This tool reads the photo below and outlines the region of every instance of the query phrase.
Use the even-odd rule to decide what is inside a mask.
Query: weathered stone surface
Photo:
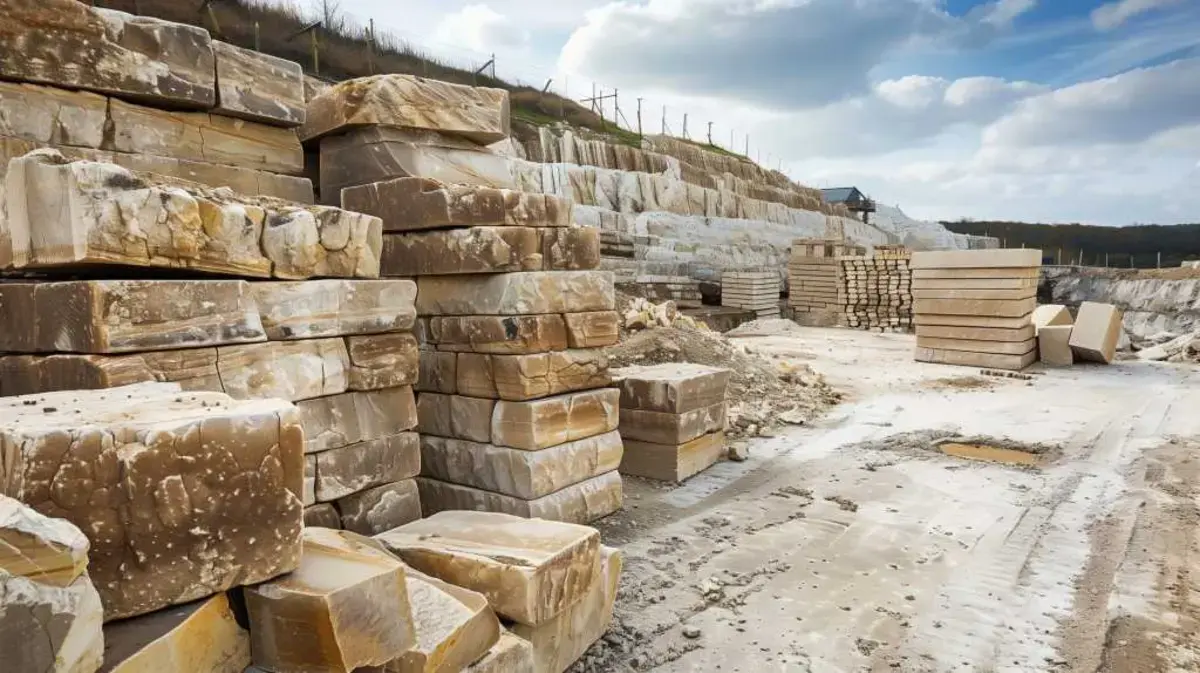
[[[492,417],[497,400],[435,393],[422,393],[417,404],[418,415],[420,422],[418,429],[421,434],[460,439],[485,443],[490,442]]]
[[[249,633],[237,623],[227,595],[222,593],[185,605],[172,607],[135,618],[111,623],[105,627],[104,673],[140,673],[152,671],[192,671],[210,673],[241,673],[251,662]]]
[[[37,146],[56,145],[68,145],[85,148],[100,149],[104,147],[107,118],[108,99],[96,94],[14,82],[0,82],[0,136],[29,141]],[[36,148],[31,145],[26,151]]]
[[[266,337],[248,284],[241,281],[77,281],[53,283],[0,283],[0,350],[18,353],[53,352],[118,353],[263,341]]]
[[[588,227],[573,226],[564,228],[545,229],[541,232],[543,248],[542,247],[543,270],[591,270],[600,268],[600,229]]]
[[[976,340],[926,337],[917,337],[917,348],[927,348],[939,350],[951,350],[981,352],[998,354],[1021,355],[1036,349],[1037,345],[1037,338],[1031,337],[1022,341],[980,341]]]
[[[988,317],[1015,317],[1028,316],[1036,306],[1036,297],[1030,297],[1025,299],[1009,300],[987,299],[914,299],[914,314],[961,315]]]
[[[916,331],[918,337],[927,337],[989,341],[1024,341],[1035,337],[1035,327],[1032,323],[1020,328],[1013,329],[982,327],[936,325],[922,326],[917,326]]]
[[[83,355],[67,354],[43,356],[22,355],[16,356],[0,356],[0,396],[24,395],[58,391],[104,389],[145,382],[161,382],[176,383],[187,391],[222,391],[222,385],[217,369],[217,349],[213,348],[190,349],[118,355]]]
[[[543,270],[543,262],[541,229],[529,227],[473,227],[384,236],[383,253],[381,259],[381,274],[387,276],[443,275]]]
[[[602,349],[573,349],[569,350],[521,355],[492,355],[472,353],[459,353],[457,368],[457,392],[468,396],[519,401],[610,385],[607,356]]]
[[[273,340],[306,339],[346,335],[387,333],[411,330],[416,320],[415,306],[416,286],[412,280],[351,280],[330,279],[298,282],[263,282],[250,284],[267,336]]]
[[[1077,359],[1108,364],[1115,359],[1116,347],[1120,337],[1122,326],[1122,311],[1113,305],[1090,302],[1083,302],[1079,307],[1069,341],[1071,349]]]
[[[1037,360],[1037,352],[1036,348],[1023,355],[1014,355],[954,350],[943,350],[928,348],[916,348],[915,359],[920,362],[1012,370],[1024,369]]]
[[[491,443],[525,450],[535,451],[615,430],[618,426],[618,406],[620,394],[618,390],[608,388],[521,402],[501,401],[497,403],[492,416]]]
[[[246,590],[254,664],[277,673],[310,673],[314,671],[333,671],[347,673],[361,666],[379,666],[398,657],[417,643],[416,639],[404,567],[396,558],[357,536],[341,531],[310,527],[303,532],[303,554],[298,568],[292,573]]]
[[[539,624],[556,615],[585,595],[594,572],[599,545],[599,533],[592,528],[558,522],[532,520],[496,513],[458,511],[439,513],[376,536],[377,540],[416,569],[445,581],[483,594],[497,613],[505,618],[525,624]]]
[[[428,477],[419,477],[417,481],[420,488],[422,508],[426,515],[442,511],[467,510],[504,513],[522,517],[581,524],[591,523],[619,510],[623,501],[623,483],[617,470],[570,486],[542,498],[527,500],[471,487],[446,482]]]
[[[412,334],[402,333],[350,336],[345,339],[350,361],[349,378],[349,389],[363,391],[412,385],[419,379],[420,354],[416,339]]]
[[[374,535],[420,519],[422,515],[422,506],[417,485],[412,478],[367,490],[338,500],[336,506],[341,514],[343,528],[365,535]]]
[[[531,643],[534,652],[535,668],[540,673],[563,673],[582,657],[589,647],[603,636],[611,624],[623,563],[623,553],[617,549],[601,546],[594,579],[588,591],[580,601],[546,622],[533,626],[522,624],[513,625],[513,633]]]
[[[1042,250],[1030,249],[988,249],[982,250],[931,251],[913,252],[910,264],[913,270],[935,269],[1020,268],[1041,267]]]
[[[549,195],[460,184],[448,184],[421,178],[399,178],[343,189],[341,195],[342,208],[381,217],[386,232],[406,232],[457,227],[494,226],[565,227],[572,224],[572,204],[569,200]]]
[[[537,451],[528,451],[462,440],[431,436],[421,437],[422,474],[437,479],[530,500],[546,496],[572,485],[617,469],[621,462],[622,448],[621,435],[614,431]]]
[[[297,63],[215,40],[212,45],[215,58],[217,93],[216,113],[284,127],[293,127],[304,123],[306,107],[302,66]]]
[[[439,352],[426,349],[421,349],[419,356],[419,375],[417,390],[421,392],[433,392],[447,394],[455,394],[457,390],[457,354],[452,352]]]
[[[522,272],[492,275],[471,275],[418,278],[417,310],[420,315],[513,315],[547,313],[564,313],[614,310],[615,300],[612,273],[603,271],[566,271],[562,272]]]
[[[526,640],[507,631],[503,631],[497,642],[488,652],[485,656],[465,669],[465,673],[536,673],[533,655],[532,645]]]
[[[340,338],[297,341],[278,341],[217,348],[217,368],[224,391],[236,399],[278,398],[294,401],[339,394],[347,390],[350,366],[345,345]]]
[[[497,354],[520,354],[564,350],[569,346],[569,340],[566,321],[562,315],[550,314],[534,315],[496,316],[453,316],[435,317],[429,320],[428,339],[441,350]]]
[[[1022,329],[1031,324],[1029,315],[1005,317],[958,314],[914,314],[914,323],[919,326],[934,326],[967,327],[1014,330]]]
[[[617,343],[619,337],[620,317],[616,311],[600,311],[598,312],[570,313],[563,315],[567,325],[568,342],[569,348],[592,348],[609,346]]]
[[[388,437],[361,442],[337,449],[333,449],[316,454],[315,495],[318,502],[333,501],[370,488],[416,477],[421,471],[421,450],[419,436],[411,431]]]
[[[610,371],[615,383],[621,392],[620,406],[624,409],[637,409],[675,414],[679,414],[712,406],[724,402],[730,374],[729,370],[690,363],[665,363],[659,365],[626,367]]]
[[[375,391],[352,392],[300,401],[297,406],[305,434],[305,453],[320,452],[398,434],[416,427],[418,420],[417,411],[411,385]]]
[[[316,503],[316,486],[317,458],[315,454],[306,454],[304,465],[304,476],[302,496],[302,503],[306,508]]]
[[[235,401],[222,393],[182,393],[174,385],[150,384],[95,392],[75,391],[0,399],[0,453],[8,457],[0,470],[0,489],[46,515],[64,518],[78,526],[91,541],[90,571],[105,606],[105,619],[120,619],[201,598],[234,586],[264,581],[296,566],[300,550],[303,433],[293,406],[279,400]]]
[[[306,141],[363,126],[380,125],[423,131],[432,131],[463,138],[485,145],[504,139],[509,135],[509,98],[506,90],[464,86],[407,75],[388,74],[345,81],[325,89],[309,102],[306,121],[299,131],[301,139]]]
[[[1074,357],[1070,344],[1072,325],[1047,325],[1040,328],[1037,338],[1039,350],[1039,356],[1042,363],[1046,365],[1055,367],[1070,366],[1074,363]]]
[[[87,89],[167,106],[209,108],[215,104],[215,64],[209,35],[205,29],[93,7],[70,0],[7,0],[4,9],[5,20],[0,32],[0,76],[9,79],[44,83],[69,88]]]
[[[89,542],[83,533],[68,521],[46,517],[16,500],[0,495],[0,643],[5,669],[15,671],[52,671],[56,673],[91,673],[99,667],[104,654],[104,641],[101,629],[103,615],[100,599],[86,572]]]
[[[303,516],[304,527],[311,527],[337,529],[341,529],[341,520],[337,510],[332,504],[326,503],[320,503],[315,505],[305,508]]]
[[[722,430],[706,434],[685,442],[667,444],[625,439],[623,456],[620,467],[620,473],[673,482],[681,482],[713,465],[720,459],[725,447],[725,438]]]
[[[670,445],[683,444],[706,434],[724,430],[726,419],[726,404],[722,402],[677,414],[673,413],[622,408],[620,412],[620,432],[622,437],[633,440]]]
[[[1032,324],[1035,330],[1040,332],[1043,327],[1050,326],[1069,326],[1074,324],[1074,319],[1066,306],[1050,304],[1037,306],[1032,313],[1031,318]]]

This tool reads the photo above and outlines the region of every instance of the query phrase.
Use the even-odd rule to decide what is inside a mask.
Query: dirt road
[[[627,557],[614,628],[577,668],[584,671],[859,672],[1023,671],[1145,673],[1200,669],[1200,369],[1144,362],[1046,371],[1029,381],[978,376],[977,370],[914,363],[911,337],[807,328],[802,334],[742,340],[758,352],[804,361],[849,393],[849,400],[816,424],[752,443],[749,462],[723,463],[676,489],[628,478],[626,510],[601,524],[606,542],[624,547]],[[1035,467],[984,462],[945,455],[934,442],[952,437],[1029,447]]]

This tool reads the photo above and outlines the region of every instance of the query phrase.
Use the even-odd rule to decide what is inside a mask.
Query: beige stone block
[[[409,331],[413,328],[416,318],[415,306],[416,286],[412,280],[355,280],[330,279],[305,281],[252,283],[250,287],[268,337],[273,340],[307,339],[324,337]]]
[[[1006,317],[967,315],[922,314],[914,314],[913,319],[916,326],[934,326],[968,328],[979,328],[1013,330],[1023,329],[1032,324],[1029,315]]]
[[[913,279],[911,285],[913,290],[967,290],[972,289],[1003,290],[1036,289],[1038,285],[1038,279],[1036,274],[1029,277],[1021,278],[921,278]]]
[[[303,516],[304,527],[341,529],[341,521],[337,510],[332,504],[326,503],[321,503],[305,508]]]
[[[1022,355],[1037,348],[1037,340],[1033,337],[1020,341],[987,341],[963,339],[928,337],[917,336],[917,347],[939,350],[951,350],[1014,355]]]
[[[154,382],[178,383],[185,391],[222,391],[222,385],[217,369],[217,348],[199,348],[123,355],[85,355],[67,354],[44,356],[21,355],[17,356],[0,356],[0,396],[27,395],[57,391],[105,389],[139,383]]]
[[[217,368],[224,391],[236,399],[278,398],[294,401],[339,394],[347,390],[350,366],[345,345],[340,338],[297,341],[273,341],[262,343],[218,348]]]
[[[451,352],[442,352],[422,349],[419,354],[419,374],[417,390],[421,392],[433,392],[447,394],[455,394],[457,390],[457,353]]]
[[[569,348],[594,348],[615,345],[619,339],[620,325],[620,315],[615,311],[597,311],[599,312],[568,313],[563,316],[567,325],[568,344]]]
[[[713,406],[724,402],[730,374],[729,370],[691,363],[665,363],[660,365],[623,367],[611,371],[615,384],[621,391],[620,406],[624,409],[638,409],[676,414]]]
[[[317,456],[314,454],[306,454],[304,462],[304,477],[302,495],[302,503],[306,508],[316,503],[316,490]]]
[[[408,479],[371,489],[345,497],[337,501],[336,506],[341,514],[342,524],[345,529],[364,535],[376,535],[419,519],[422,515],[422,506],[417,485],[414,479]]]
[[[523,272],[493,275],[471,275],[418,278],[417,310],[420,315],[514,315],[544,313],[563,313],[613,310],[615,303],[612,273],[603,271],[566,271],[562,272]]]
[[[532,645],[526,640],[507,631],[502,631],[498,641],[488,652],[485,656],[466,668],[464,673],[536,673],[535,663],[533,657]]]
[[[1006,342],[1017,342],[1026,341],[1035,337],[1035,329],[1031,323],[1023,327],[1014,329],[1002,328],[939,325],[917,326],[916,333],[918,337],[924,337],[948,339]]]
[[[1074,362],[1074,356],[1070,344],[1071,334],[1073,329],[1073,325],[1047,325],[1040,328],[1037,338],[1040,357],[1041,362],[1048,366],[1056,367],[1071,366]]]
[[[1037,306],[1032,313],[1031,320],[1036,332],[1039,331],[1044,327],[1049,326],[1069,326],[1074,324],[1074,319],[1066,306],[1050,304]]]
[[[527,227],[472,227],[468,228],[419,232],[385,236],[380,272],[386,276],[448,275],[454,274],[497,273],[516,271],[537,271],[543,269],[542,241],[541,229]]]
[[[1083,302],[1078,309],[1073,329],[1070,336],[1069,344],[1076,358],[1080,360],[1109,364],[1115,359],[1116,349],[1122,329],[1122,311],[1113,305],[1090,302]]]
[[[439,393],[422,393],[417,396],[418,431],[422,436],[431,435],[446,437],[453,437],[454,433],[451,421],[450,403],[453,396]]]
[[[84,281],[0,284],[0,350],[19,353],[50,352],[116,353],[255,342],[266,338],[249,285],[241,281]]]
[[[403,563],[371,543],[345,531],[309,527],[303,532],[304,549],[299,567],[290,574],[245,590],[250,626],[254,664],[276,673],[309,673],[315,671],[349,672],[360,666],[379,666],[398,657],[417,643]]]
[[[522,402],[501,401],[497,403],[492,418],[491,443],[514,448],[534,451],[615,430],[618,426],[618,406],[620,394],[617,389],[607,388]]]
[[[622,438],[654,443],[673,445],[682,444],[707,434],[724,430],[726,421],[726,404],[721,402],[706,407],[702,407],[678,414],[673,413],[623,408],[620,412],[620,423],[619,428]]]
[[[594,228],[574,226],[563,228],[549,228],[542,231],[543,247],[542,254],[544,270],[591,270],[600,268],[600,231]]]
[[[918,347],[915,354],[915,359],[920,362],[1010,370],[1022,370],[1037,360],[1037,348],[1021,355],[1014,355],[952,350],[942,350]]]
[[[380,217],[383,221],[385,232],[407,232],[458,227],[495,226],[566,227],[572,223],[572,201],[557,196],[470,185],[448,184],[421,178],[399,178],[342,189],[341,204],[343,208]]]
[[[1025,299],[1011,300],[983,299],[914,299],[913,310],[915,314],[960,315],[991,317],[1020,317],[1029,315],[1036,306],[1036,297],[1030,297]]]
[[[0,135],[31,142],[30,150],[36,146],[65,145],[96,149],[104,147],[108,99],[96,94],[14,82],[0,82]]]
[[[1029,281],[1038,279],[1041,271],[1040,266],[1034,267],[1004,267],[982,268],[937,268],[921,269],[913,268],[912,273],[913,283],[924,280],[948,280],[977,282],[983,280],[997,280],[1008,279]]]
[[[301,204],[314,204],[313,183],[307,178],[275,173],[263,170],[169,157],[113,152],[106,154],[103,159],[141,175],[150,174],[183,180],[213,188],[226,187],[242,195],[271,197]],[[58,146],[65,155],[72,158],[72,152],[67,148]],[[76,158],[101,159],[81,156]],[[157,178],[147,177],[151,182]]]
[[[620,467],[620,473],[665,481],[680,482],[707,469],[720,460],[725,448],[724,431],[716,431],[681,443],[667,444],[641,441],[625,438],[624,443],[624,452]]]
[[[330,502],[378,486],[416,477],[421,471],[421,446],[417,433],[408,432],[379,439],[370,440],[314,454],[316,464],[315,483],[315,495],[318,502]]]
[[[293,127],[304,123],[306,106],[302,66],[297,63],[219,41],[213,41],[212,45],[216,63],[217,102],[216,113],[282,127]]]
[[[1036,286],[1017,289],[913,289],[910,294],[914,300],[957,299],[969,300],[982,299],[1013,300],[1036,298]]]
[[[299,131],[301,139],[307,141],[364,126],[381,125],[421,131],[432,131],[469,140],[484,146],[504,139],[509,135],[509,99],[507,90],[465,86],[407,75],[388,74],[345,81],[325,89],[309,102],[306,121]]]
[[[374,391],[352,392],[300,401],[296,405],[304,428],[306,453],[314,453],[343,447],[360,442],[373,440],[398,434],[415,428],[419,419],[411,385]]]
[[[422,474],[440,480],[473,487],[528,500],[544,497],[572,485],[617,469],[621,462],[622,446],[620,434],[614,431],[537,451],[528,451],[463,440],[431,436],[421,437]]]
[[[419,477],[417,481],[420,488],[422,509],[426,515],[444,511],[462,510],[504,513],[522,517],[580,524],[589,524],[620,510],[623,502],[623,484],[618,471],[613,471],[567,487],[550,495],[532,501],[425,477]]]
[[[441,316],[430,318],[428,339],[441,350],[497,354],[516,354],[539,353],[567,349],[569,344],[567,323],[563,315],[551,314],[494,316],[485,315],[471,316]]]
[[[63,518],[78,526],[91,542],[89,570],[104,604],[105,619],[120,619],[195,600],[237,585],[261,582],[292,569],[298,563],[303,471],[302,430],[293,405],[279,400],[236,401],[221,393],[183,393],[173,384],[148,384],[102,391],[73,391],[0,399],[0,453],[8,457],[0,469],[2,494],[22,500],[46,516]]]
[[[376,536],[377,540],[417,570],[447,582],[483,594],[497,614],[524,624],[539,624],[560,613],[586,594],[597,560],[600,534],[592,528],[566,523],[528,519],[497,513],[460,511],[439,513]]]
[[[407,333],[347,336],[346,343],[350,363],[349,374],[349,389],[363,391],[412,385],[419,380],[420,353],[415,336]]]
[[[562,351],[521,355],[493,355],[459,352],[457,368],[457,392],[468,396],[519,401],[610,385],[607,356],[602,349],[573,349]]]
[[[5,28],[0,34],[0,77],[111,94],[167,107],[210,108],[215,104],[215,66],[210,37],[205,29],[90,6],[70,0],[9,0],[5,6]]]
[[[104,629],[106,649],[103,670],[107,673],[147,673],[159,671],[202,671],[206,673],[241,673],[251,662],[249,633],[237,623],[228,597],[222,593],[187,605],[173,606],[147,615],[108,624]]]
[[[433,393],[422,393],[418,401],[419,431],[422,435],[432,435],[486,443],[490,441],[492,416],[497,401],[493,399],[479,398]]]
[[[1042,254],[1041,250],[1031,249],[989,249],[987,250],[921,251],[913,252],[910,265],[913,270],[933,269],[990,268],[1032,268],[1041,266]]]

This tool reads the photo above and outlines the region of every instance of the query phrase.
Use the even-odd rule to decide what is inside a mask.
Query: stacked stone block
[[[725,271],[721,277],[721,306],[739,308],[755,312],[756,318],[778,318],[780,314],[780,275],[774,271]]]
[[[619,284],[618,288],[627,294],[642,297],[654,303],[673,302],[680,308],[697,308],[702,305],[701,282],[687,276],[648,274],[635,275],[631,281]]]
[[[835,240],[815,239],[798,239],[793,242],[788,265],[788,306],[793,312],[794,319],[802,324],[829,326],[837,323],[840,316],[839,291],[839,266],[838,257],[862,254],[862,248]]]
[[[845,327],[881,332],[909,332],[912,328],[912,306],[910,252],[894,249],[878,249],[868,256],[839,258],[839,302],[843,316],[842,322]]]

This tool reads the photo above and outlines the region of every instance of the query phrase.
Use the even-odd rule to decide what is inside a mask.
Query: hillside
[[[957,221],[943,223],[951,232],[998,237],[1006,247],[1042,248],[1046,257],[1057,260],[1060,254],[1063,264],[1079,259],[1080,254],[1085,265],[1104,266],[1106,256],[1110,267],[1155,268],[1160,254],[1162,267],[1178,267],[1182,261],[1200,259],[1200,224],[1150,225],[1115,227],[1075,224],[1052,224],[994,221]]]

